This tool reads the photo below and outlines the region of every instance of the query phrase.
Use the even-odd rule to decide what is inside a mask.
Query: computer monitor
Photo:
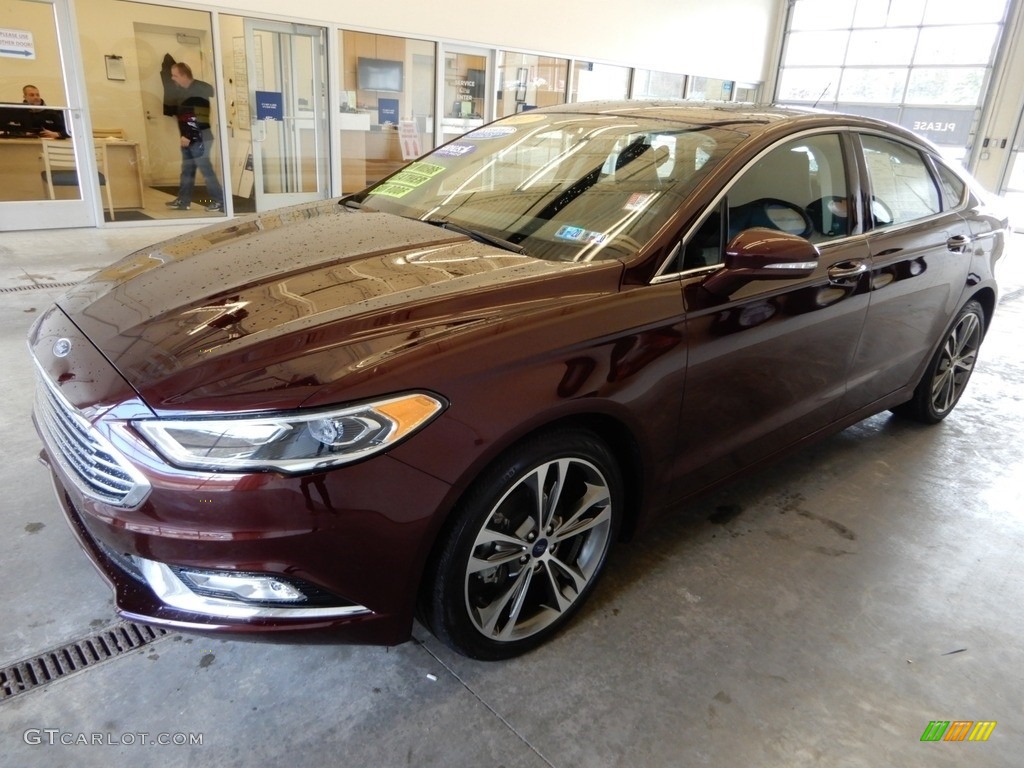
[[[30,136],[35,135],[35,131],[30,131],[27,127],[29,123],[27,110],[21,109],[11,104],[0,103],[0,136],[9,138]]]

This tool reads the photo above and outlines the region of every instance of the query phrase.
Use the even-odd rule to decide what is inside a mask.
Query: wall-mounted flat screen
[[[358,86],[359,90],[374,91],[402,92],[403,88],[404,71],[403,62],[397,61],[359,57],[357,63],[357,72]]]
[[[473,83],[471,90],[473,99],[480,99],[484,98],[486,90],[486,71],[482,69],[467,69],[467,80]]]

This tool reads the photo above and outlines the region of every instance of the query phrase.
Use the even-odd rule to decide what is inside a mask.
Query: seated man
[[[33,85],[24,85],[23,90],[23,103],[34,107],[27,111],[23,125],[26,133],[44,138],[55,139],[64,139],[70,137],[66,129],[62,110],[44,109],[45,103],[41,96],[39,89]]]

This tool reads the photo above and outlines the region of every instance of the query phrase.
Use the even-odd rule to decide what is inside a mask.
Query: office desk
[[[45,183],[40,175],[43,169],[41,146],[42,141],[60,141],[34,138],[0,138],[0,201],[27,201],[48,199]],[[138,144],[133,142],[100,140],[106,148],[109,171],[108,179],[115,209],[143,208],[143,192],[140,155]],[[73,198],[80,195],[75,187],[54,188],[58,198]]]

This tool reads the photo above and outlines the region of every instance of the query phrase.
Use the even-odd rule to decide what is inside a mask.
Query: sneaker
[[[177,210],[189,210],[191,205],[187,202],[179,200],[175,200],[170,202],[166,203],[167,207]]]
[[[205,207],[206,212],[219,212],[223,211],[223,204],[218,202],[213,202]]]

